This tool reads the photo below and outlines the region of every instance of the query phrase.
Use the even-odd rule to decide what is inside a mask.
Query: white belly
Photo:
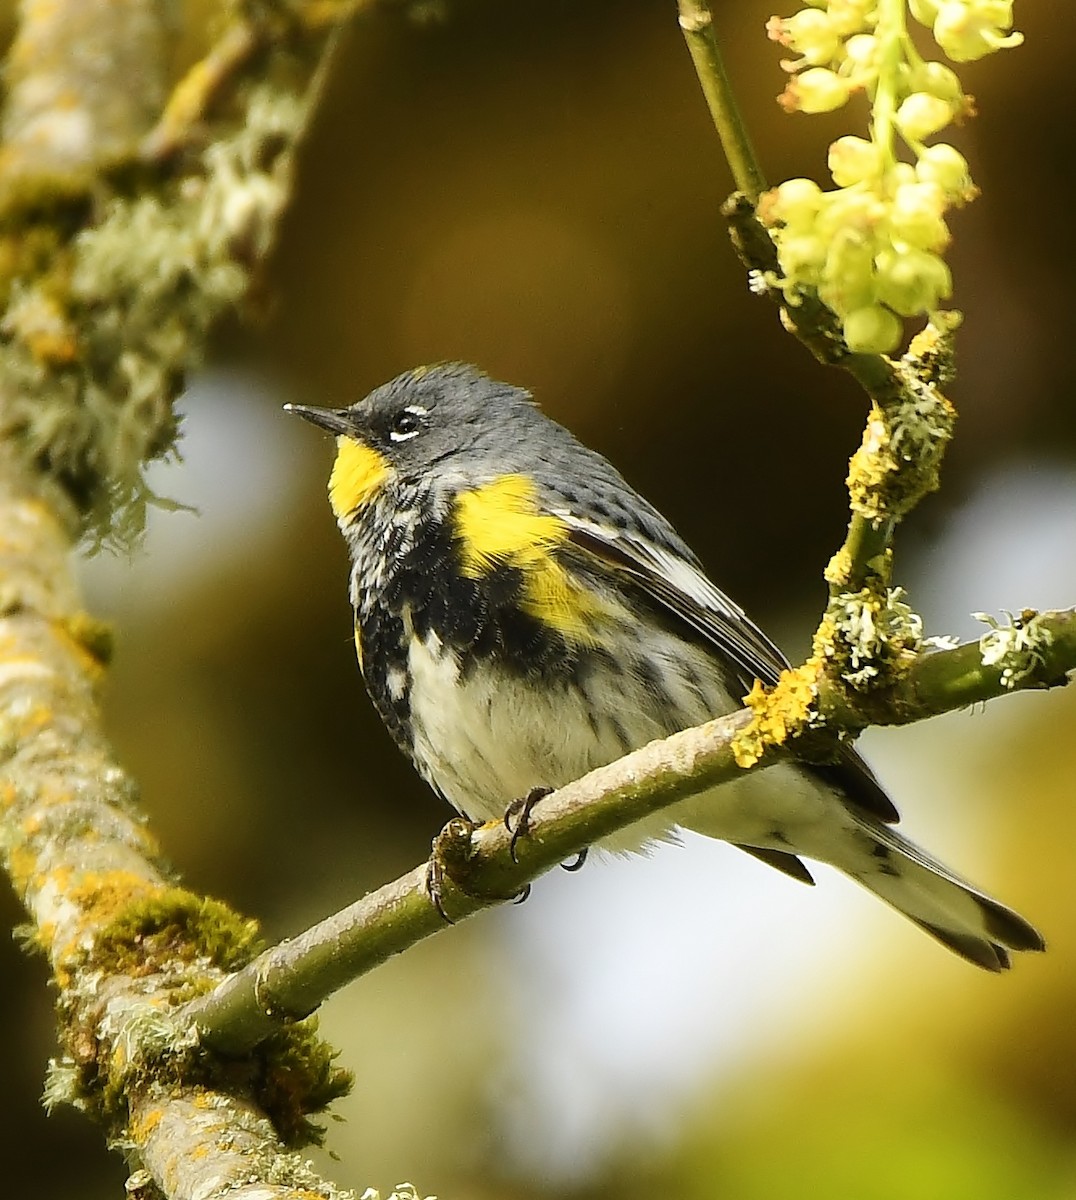
[[[612,719],[591,721],[592,712],[581,689],[564,682],[551,690],[538,690],[521,677],[480,667],[461,680],[454,657],[431,638],[423,643],[413,642],[409,657],[414,755],[419,765],[454,806],[476,820],[502,817],[508,804],[538,786],[556,788],[625,753]],[[626,703],[617,717],[635,747],[665,732],[636,705]]]
[[[647,644],[648,660],[662,663],[662,704],[655,704],[652,686],[629,672],[601,672],[541,689],[519,676],[481,666],[462,680],[454,657],[434,638],[412,642],[409,659],[414,757],[419,768],[457,810],[478,821],[502,818],[509,802],[526,796],[534,787],[559,787],[655,739],[735,708],[710,659],[670,635],[656,634]],[[790,763],[681,802],[604,841],[604,849],[632,851],[649,841],[674,837],[677,825],[727,840],[780,849],[807,839],[841,807],[832,794]],[[681,668],[690,653],[690,684]]]

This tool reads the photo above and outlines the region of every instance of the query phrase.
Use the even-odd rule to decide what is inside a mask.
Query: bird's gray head
[[[487,463],[492,474],[497,471],[498,450],[526,439],[528,426],[544,421],[525,390],[493,380],[472,366],[455,362],[413,369],[376,389],[364,399],[345,409],[326,409],[290,404],[286,408],[336,435],[338,449],[329,487],[332,509],[341,524],[360,513],[394,479],[407,482],[430,478],[432,473],[472,475],[476,466]]]

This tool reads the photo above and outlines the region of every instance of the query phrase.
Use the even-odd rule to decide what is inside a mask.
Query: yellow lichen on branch
[[[752,714],[752,720],[732,739],[732,751],[738,766],[748,768],[757,764],[768,750],[786,746],[809,728],[816,719],[815,702],[817,697],[819,659],[813,658],[802,666],[784,670],[773,688],[767,690],[758,679],[743,701]]]
[[[868,416],[861,445],[851,458],[847,483],[853,512],[872,523],[900,520],[926,495],[938,488],[938,466],[951,435],[956,414],[952,404],[935,389],[920,387],[897,404],[884,408],[874,402]]]
[[[146,505],[156,500],[144,482],[144,465],[174,447],[178,421],[172,408],[188,370],[199,362],[214,320],[239,305],[267,252],[290,186],[290,154],[304,124],[307,94],[331,30],[309,31],[289,5],[263,5],[249,18],[264,23],[260,37],[227,40],[181,83],[162,119],[171,55],[173,0],[21,0],[19,29],[4,78],[9,87],[0,163],[0,855],[31,921],[25,942],[46,953],[59,989],[60,1052],[50,1071],[46,1103],[68,1102],[91,1113],[174,1193],[215,1192],[258,1181],[266,1197],[292,1195],[299,1185],[328,1197],[335,1191],[282,1147],[319,1139],[309,1117],[347,1089],[348,1079],[309,1021],[280,1032],[237,1070],[173,1023],[174,1012],[248,960],[258,946],[256,927],[223,904],[175,886],[135,805],[136,786],[115,761],[100,726],[99,692],[111,655],[111,630],[82,611],[67,560],[79,536],[124,543],[138,532]],[[164,165],[146,150],[154,127],[183,153]],[[194,1093],[205,1097],[205,1114],[192,1121]]]

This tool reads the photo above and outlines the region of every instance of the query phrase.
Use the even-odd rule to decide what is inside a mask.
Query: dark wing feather
[[[560,514],[570,526],[569,541],[629,578],[666,609],[686,622],[714,646],[733,669],[746,691],[757,677],[768,686],[775,684],[779,675],[789,664],[782,652],[751,622],[742,609],[723,593],[693,564],[663,548],[628,533],[604,529],[566,514]]]
[[[747,690],[756,678],[768,687],[775,684],[781,671],[790,664],[781,651],[746,615],[740,607],[713,584],[694,563],[675,552],[625,530],[608,529],[561,510],[557,514],[570,526],[569,543],[627,578],[712,645]],[[885,823],[895,823],[900,817],[891,800],[857,751],[843,747],[836,763],[806,767],[819,777],[838,788],[855,804]]]
[[[851,747],[842,747],[837,761],[830,764],[815,764],[810,768],[815,775],[835,786],[859,806],[886,824],[894,824],[900,821],[900,814],[864,759]]]
[[[764,848],[755,847],[736,843],[737,847],[765,864],[778,870],[798,881],[814,887],[815,882],[807,867],[797,856],[787,852]]]

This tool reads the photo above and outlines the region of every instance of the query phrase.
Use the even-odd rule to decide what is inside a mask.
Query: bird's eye
[[[421,430],[424,423],[423,419],[427,414],[427,410],[418,406],[408,406],[395,416],[389,434],[390,439],[395,442],[400,442],[408,440],[416,436]]]

